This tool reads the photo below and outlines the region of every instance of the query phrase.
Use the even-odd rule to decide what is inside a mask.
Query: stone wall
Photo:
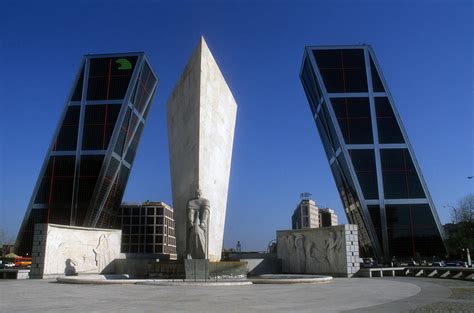
[[[67,274],[82,273],[109,273],[113,272],[112,261],[120,256],[121,230],[104,229],[80,227],[51,224],[37,224],[35,228],[32,257],[32,265],[30,273],[31,278],[53,277]]]
[[[326,274],[336,276],[351,276],[359,270],[359,258],[358,231],[356,225],[347,224],[336,226],[310,229],[290,230],[285,230],[277,231],[277,255],[282,261],[282,270],[284,273],[307,274]]]

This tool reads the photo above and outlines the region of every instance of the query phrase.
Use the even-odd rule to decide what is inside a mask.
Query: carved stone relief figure
[[[47,246],[45,260],[46,267],[49,272],[58,273],[65,272],[69,269],[65,261],[70,260],[77,272],[95,271],[95,264],[88,262],[83,248],[85,245],[81,240],[80,236],[69,235],[65,238],[62,232],[55,228],[49,228],[47,234]]]
[[[61,239],[57,232],[51,229],[48,229],[47,234],[47,239],[48,237],[47,243],[50,248],[46,250],[45,262],[52,271],[57,272],[61,272],[61,270],[64,266],[57,260],[59,259],[54,256],[59,252],[56,251],[60,251],[59,247],[61,246]]]
[[[109,246],[108,240],[108,236],[109,235],[103,234],[99,237],[99,241],[96,247],[93,251],[95,255],[95,261],[99,272],[100,272],[109,264],[111,260],[110,258],[108,246]]]
[[[314,241],[307,241],[308,251],[307,255],[308,255],[306,270],[307,273],[315,273],[322,272],[323,266],[326,261],[325,257],[325,253],[318,248],[318,244]]]
[[[44,260],[38,259],[38,262],[44,261],[44,275],[57,274],[65,274],[70,275],[86,273],[100,273],[109,265],[111,261],[119,256],[120,246],[120,234],[118,230],[105,231],[64,226],[49,224],[46,239],[44,242],[45,246]]]
[[[288,263],[286,267],[286,272],[290,273],[293,272],[297,263],[296,259],[296,255],[295,236],[291,234],[287,236],[286,235],[285,239],[287,251],[288,255],[287,256]]]
[[[305,272],[306,262],[306,254],[304,246],[305,238],[306,237],[302,234],[296,234],[295,237],[296,257],[296,267],[295,269],[297,273],[303,273]]]
[[[329,268],[331,268],[334,270],[338,268],[338,255],[340,251],[342,242],[341,237],[338,233],[334,231],[330,231],[329,233],[329,237],[326,241],[326,257],[328,262]]]
[[[301,231],[297,230],[287,231],[278,234],[278,256],[282,261],[282,269],[284,273],[319,274],[347,274],[347,256],[345,240],[345,226],[335,227]]]
[[[281,236],[277,238],[277,252],[278,256],[282,261],[282,270],[284,273],[288,272],[288,263],[287,259],[289,254],[288,255],[288,250],[287,245],[286,236]]]
[[[289,252],[288,237],[286,236],[282,236],[281,239],[282,242],[281,247],[282,248],[278,247],[278,253],[282,260],[282,270],[284,273],[288,273],[290,268],[289,260],[290,250]]]
[[[202,198],[200,189],[197,189],[196,193],[196,197],[188,201],[187,212],[187,259],[207,259],[208,255],[208,232],[210,209],[210,204],[208,199]]]

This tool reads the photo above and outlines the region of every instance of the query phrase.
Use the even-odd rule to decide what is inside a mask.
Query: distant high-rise
[[[315,228],[319,228],[319,213],[316,204],[313,200],[309,199],[302,199],[293,213],[292,218],[292,229]]]
[[[319,208],[316,204],[314,200],[308,199],[307,198],[301,200],[297,207],[294,211],[292,217],[292,229],[297,229],[316,228],[323,227],[334,226],[338,225],[338,220],[337,216],[333,210],[329,208]]]
[[[320,227],[325,227],[334,226],[338,225],[338,218],[336,214],[335,215],[335,211],[329,208],[319,208],[319,213]]]
[[[19,254],[31,253],[35,223],[51,223],[92,227],[110,227],[117,215],[138,145],[157,85],[158,79],[143,53],[128,53],[124,54],[88,55],[84,57],[47,153],[17,238],[16,247]]]
[[[430,257],[444,254],[443,230],[438,218],[437,213],[389,91],[371,47],[366,45],[354,46],[306,47],[304,54],[300,75],[307,98],[349,222],[358,225],[361,253],[388,260],[392,257],[407,258],[421,256]]]

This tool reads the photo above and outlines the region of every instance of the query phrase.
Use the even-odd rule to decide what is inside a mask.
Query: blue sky
[[[0,227],[14,237],[24,215],[29,199],[82,55],[90,53],[145,51],[161,80],[142,138],[124,197],[125,201],[157,200],[171,203],[171,194],[165,112],[165,103],[200,36],[204,36],[227,81],[239,106],[235,137],[225,233],[225,247],[231,247],[240,239],[243,250],[264,250],[277,229],[289,229],[292,213],[301,192],[311,192],[317,203],[334,208],[343,223],[345,218],[332,176],[298,76],[304,45],[365,44],[373,46],[443,223],[450,221],[447,204],[454,205],[460,198],[474,191],[474,181],[466,178],[474,174],[473,153],[473,7],[470,1],[334,1],[327,2],[201,1],[176,2],[172,5],[157,1],[76,1],[69,3],[10,1],[3,2],[0,20],[0,56],[4,63],[0,72]]]

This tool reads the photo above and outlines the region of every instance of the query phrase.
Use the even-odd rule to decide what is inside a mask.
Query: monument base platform
[[[212,287],[237,286],[252,285],[251,281],[246,279],[234,280],[229,279],[225,280],[215,281],[207,279],[208,280],[197,280],[197,281],[181,279],[132,279],[124,275],[90,275],[66,276],[56,278],[57,283],[74,284],[103,285],[121,285],[130,284],[154,286],[189,286]]]
[[[211,262],[205,259],[188,259],[184,260],[185,268],[185,276],[187,280],[212,280],[237,279],[243,279],[247,277],[248,270],[248,266],[247,262],[232,261],[228,262],[218,261],[220,262]]]
[[[139,279],[185,279],[185,270],[183,261],[171,260],[167,260],[147,259],[143,258],[141,259],[118,259],[114,260],[115,270],[115,274],[129,275],[130,278]]]
[[[206,259],[167,260],[145,259],[116,259],[114,262],[115,274],[127,275],[131,278],[136,279],[183,279],[195,281],[200,280],[208,280],[243,279],[247,278],[248,270],[248,262],[244,261],[225,261],[213,262]]]
[[[209,262],[209,274],[211,278],[216,280],[229,279],[242,279],[247,277],[248,271],[248,262],[244,261],[219,261],[217,262]]]
[[[186,280],[205,280],[209,279],[209,260],[207,259],[185,259],[184,261],[185,275]]]

